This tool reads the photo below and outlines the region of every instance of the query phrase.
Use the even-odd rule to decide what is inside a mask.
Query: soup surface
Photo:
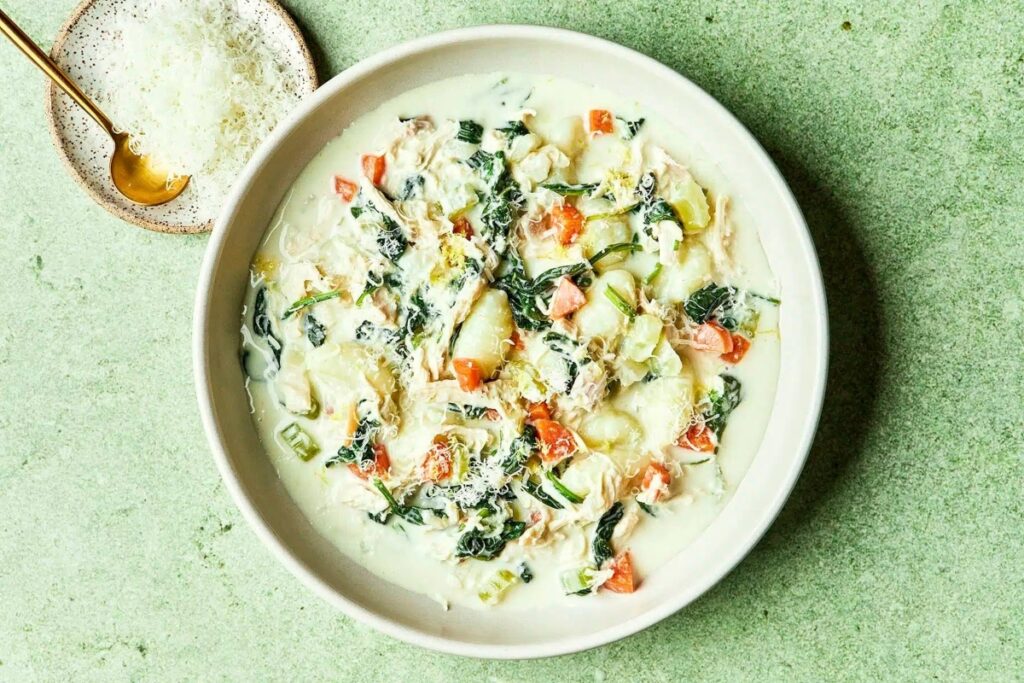
[[[289,492],[317,530],[358,563],[394,583],[449,604],[513,609],[563,601],[623,599],[707,526],[734,491],[756,451],[770,414],[778,367],[778,294],[748,209],[729,197],[728,182],[699,148],[640,106],[593,87],[555,78],[521,74],[489,74],[443,80],[403,94],[357,120],[310,163],[287,193],[251,266],[251,283],[242,314],[242,353],[253,414],[266,449]]]

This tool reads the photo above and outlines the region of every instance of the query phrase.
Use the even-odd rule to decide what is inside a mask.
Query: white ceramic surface
[[[667,67],[619,45],[570,31],[526,26],[487,26],[442,33],[400,45],[367,59],[330,80],[264,143],[240,178],[217,221],[202,271],[194,317],[195,379],[202,418],[219,470],[243,515],[280,560],[317,593],[349,615],[402,640],[448,653],[493,658],[529,658],[579,651],[630,635],[681,609],[715,584],[755,545],[780,510],[800,472],[815,430],[823,396],[827,359],[826,307],[818,262],[801,213],[786,184],[762,148],[736,120],[706,93]],[[698,141],[728,179],[730,194],[755,216],[767,257],[779,280],[784,303],[781,308],[781,379],[769,427],[752,465],[722,513],[692,545],[644,581],[641,589],[624,599],[579,602],[578,608],[515,612],[456,609],[446,613],[429,599],[388,584],[345,557],[314,531],[287,494],[259,443],[249,412],[238,355],[241,302],[250,261],[273,212],[294,178],[327,141],[341,133],[352,120],[405,90],[448,76],[499,71],[520,71],[555,75],[591,83],[637,100]]]
[[[109,167],[113,143],[103,130],[56,85],[47,80],[46,103],[49,123],[55,145],[72,177],[85,189],[96,202],[118,217],[139,226],[163,232],[182,233],[204,232],[210,230],[221,203],[200,202],[190,188],[174,200],[162,206],[146,207],[132,203],[118,192],[111,181]],[[134,10],[138,0],[83,0],[58,33],[50,52],[51,57],[91,98],[96,99],[108,64],[97,56],[108,54],[115,17]],[[319,84],[308,48],[293,21],[275,0],[238,0],[238,10],[241,15],[255,20],[299,82],[301,92],[313,92]]]

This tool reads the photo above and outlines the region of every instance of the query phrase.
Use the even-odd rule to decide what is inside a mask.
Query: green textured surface
[[[190,359],[190,321],[196,276],[207,238],[162,236],[123,224],[96,207],[64,172],[44,126],[41,76],[9,46],[0,44],[0,187],[3,315],[0,331],[0,680],[307,679],[406,681],[863,680],[1008,680],[1024,675],[1024,379],[1024,277],[1024,182],[1024,14],[1014,2],[679,3],[605,2],[389,2],[367,11],[363,2],[286,1],[307,33],[325,77],[386,46],[445,28],[489,22],[542,22],[608,37],[660,59],[710,91],[744,122],[778,162],[806,213],[823,263],[832,317],[832,370],[821,431],[795,494],[765,539],[733,573],[694,605],[639,635],[592,652],[542,661],[499,664],[432,654],[382,636],[342,616],[292,578],[247,529],[221,484],[204,440],[194,400]],[[76,0],[7,0],[2,5],[47,47]]]

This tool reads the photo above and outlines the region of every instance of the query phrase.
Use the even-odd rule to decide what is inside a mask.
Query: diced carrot
[[[722,354],[721,358],[728,363],[733,364],[738,364],[743,358],[750,347],[751,343],[746,337],[736,334],[731,335],[733,346],[731,351]]]
[[[554,207],[551,212],[551,219],[556,229],[560,243],[563,245],[568,245],[574,242],[583,231],[584,219],[583,215],[573,206],[569,204],[565,204]]]
[[[678,444],[680,447],[701,452],[714,452],[716,445],[714,434],[702,423],[698,423],[690,426],[685,434],[679,439]]]
[[[375,185],[379,185],[383,178],[385,171],[385,158],[382,156],[366,154],[362,156],[361,163],[363,174]]]
[[[436,435],[431,448],[427,453],[421,467],[423,479],[437,483],[451,476],[452,466],[451,454],[447,438],[443,435]]]
[[[374,454],[374,461],[369,470],[364,470],[356,463],[349,463],[348,468],[353,473],[361,479],[366,480],[372,475],[382,478],[387,478],[390,468],[390,459],[386,447],[382,444],[374,444],[372,447]]]
[[[708,322],[698,326],[691,338],[694,348],[719,354],[729,354],[733,349],[733,337],[726,329],[716,322]]]
[[[552,420],[552,414],[550,408],[546,402],[539,402],[537,403],[530,403],[528,406],[528,420],[534,421],[537,420]]]
[[[482,370],[478,362],[472,359],[462,358],[457,358],[452,361],[460,388],[465,391],[472,391],[476,389],[481,385],[483,380]]]
[[[604,134],[613,132],[613,116],[611,112],[606,110],[590,110],[589,115],[589,125],[591,133],[602,133]]]
[[[355,182],[350,181],[339,175],[335,175],[333,179],[334,187],[334,192],[340,196],[343,201],[350,202],[355,196],[358,190],[358,186]]]
[[[617,593],[630,593],[634,592],[636,588],[630,551],[626,550],[614,559],[610,567],[613,572],[612,576],[602,585],[602,588]]]
[[[555,420],[542,418],[533,421],[533,425],[537,431],[541,441],[544,446],[541,457],[544,462],[556,462],[574,453],[577,447],[574,439],[570,431]]]
[[[671,475],[667,468],[661,463],[652,460],[646,470],[642,481],[641,488],[649,497],[652,502],[656,502],[660,497],[664,489],[671,483],[672,479]]]
[[[525,350],[525,344],[520,333],[518,329],[514,329],[510,338],[513,346],[516,350]]]
[[[464,217],[460,217],[453,223],[453,232],[458,235],[462,236],[467,239],[473,238],[474,232],[473,227],[468,219]]]
[[[583,306],[587,301],[583,292],[567,277],[563,277],[560,281],[552,300],[550,315],[551,319],[556,320],[568,316]]]

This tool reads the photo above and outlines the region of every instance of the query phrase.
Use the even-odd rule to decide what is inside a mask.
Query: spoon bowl
[[[164,204],[174,199],[182,193],[188,184],[189,176],[175,176],[170,173],[151,157],[138,154],[131,149],[130,136],[125,133],[114,133],[112,137],[115,145],[110,164],[111,177],[116,188],[129,200],[141,205],[154,206]]]

